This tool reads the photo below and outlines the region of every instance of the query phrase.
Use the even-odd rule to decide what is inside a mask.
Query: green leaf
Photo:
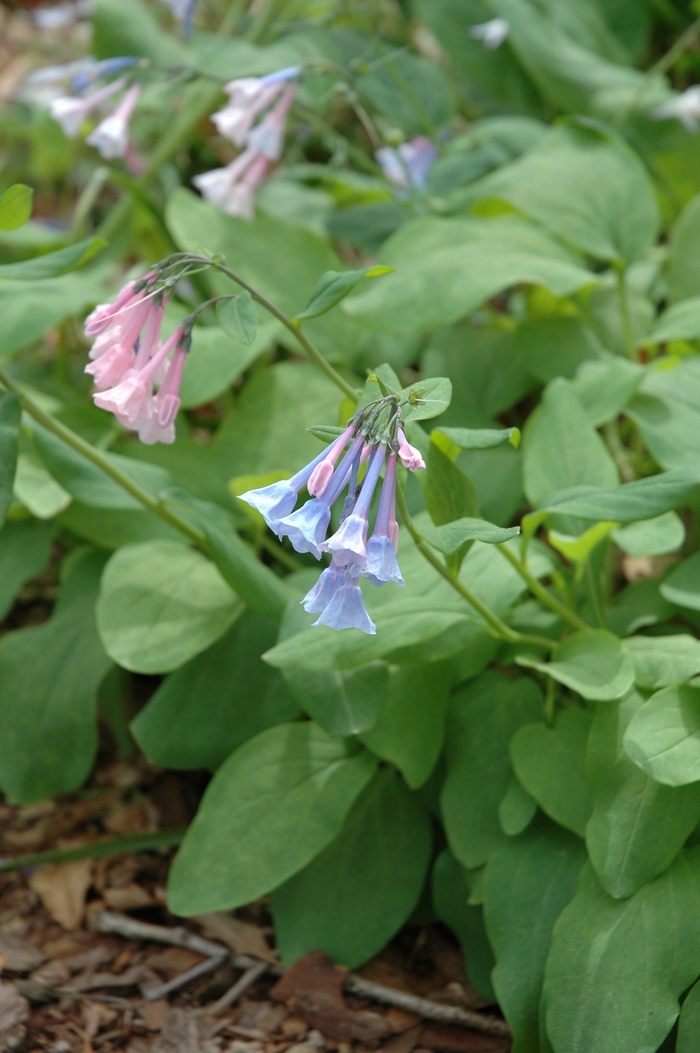
[[[700,641],[686,634],[676,635],[648,636],[635,636],[623,641],[623,647],[633,661],[635,674],[635,682],[642,688],[654,690],[683,683],[692,677],[700,674]]]
[[[245,290],[231,298],[217,303],[216,310],[218,322],[227,334],[233,339],[240,342],[249,347],[253,344],[257,333],[258,325],[257,309],[254,301],[249,291]]]
[[[552,128],[532,149],[515,161],[482,180],[478,188],[480,198],[502,198],[590,256],[603,260],[629,263],[640,257],[654,242],[661,222],[653,185],[639,156],[623,140],[597,128],[572,125]]]
[[[273,345],[281,325],[274,319],[266,319],[260,324],[253,342],[249,347],[242,339],[232,344],[230,337],[217,325],[208,326],[196,325],[192,332],[192,345],[186,359],[180,395],[181,403],[184,408],[198,407],[219,397],[229,389],[236,378],[246,371],[259,356]]]
[[[449,710],[446,738],[447,775],[441,795],[441,811],[450,847],[459,861],[470,869],[484,864],[491,853],[504,839],[498,816],[499,805],[508,788],[512,775],[508,746],[513,735],[521,725],[540,718],[542,713],[542,695],[536,684],[527,678],[512,680],[494,672],[487,672],[455,694]]]
[[[50,519],[66,509],[72,500],[71,495],[60,486],[38,460],[30,452],[18,454],[17,469],[14,484],[14,494],[18,501],[33,515],[40,519]]]
[[[355,799],[373,777],[377,763],[366,751],[356,752],[348,743],[330,737],[314,722],[283,724],[263,732],[236,750],[215,774],[205,793],[198,813],[170,870],[168,899],[171,910],[182,916],[236,907],[254,900],[276,888],[314,859],[340,832]]]
[[[594,275],[583,268],[576,257],[545,233],[523,219],[508,216],[492,220],[468,217],[444,218],[426,216],[409,221],[390,237],[379,253],[380,262],[396,268],[395,274],[345,301],[342,310],[372,326],[396,333],[426,332],[449,324],[463,317],[493,295],[512,285],[523,283],[542,284],[556,295],[563,296],[596,281]]]
[[[659,587],[662,596],[670,602],[679,606],[696,610],[700,610],[700,553],[696,552],[672,570]]]
[[[12,802],[27,803],[77,789],[88,775],[97,749],[95,695],[99,684],[110,665],[97,633],[94,610],[105,555],[93,551],[82,554],[73,565],[52,617],[42,626],[7,633],[0,642],[0,786]]]
[[[670,241],[670,250],[666,275],[670,299],[674,302],[681,301],[700,295],[700,266],[699,262],[700,238],[700,195],[696,194],[685,206],[671,228]]]
[[[194,61],[192,49],[173,34],[164,32],[161,25],[147,7],[138,0],[98,0],[94,14],[94,50],[99,59],[127,55],[138,55],[148,57],[156,66],[165,67],[192,65]]]
[[[623,739],[630,722],[645,702],[638,693],[631,693],[625,700],[597,707],[588,741],[586,770],[593,793],[593,812],[586,828],[586,842],[590,858],[599,880],[609,895],[619,899],[629,896],[662,872],[671,864],[700,818],[700,783],[682,787],[670,787],[659,784],[629,759],[623,748]]]
[[[372,728],[361,734],[361,741],[381,759],[397,766],[411,789],[417,789],[425,783],[435,767],[442,748],[445,730],[445,716],[449,701],[450,669],[444,662],[389,667],[389,679],[386,700]]]
[[[676,1044],[676,1053],[697,1053],[698,1043],[698,1035],[700,1035],[700,984],[696,983],[691,989],[683,1003],[680,1016]]]
[[[590,700],[610,700],[622,697],[632,685],[634,678],[634,671],[631,659],[625,652],[619,639],[606,630],[590,629],[576,632],[562,642],[552,653],[551,660],[546,663],[521,655],[516,658],[518,664],[543,672]]]
[[[314,425],[306,429],[315,437],[319,439],[325,443],[329,443],[342,434],[345,429],[338,426]]]
[[[600,487],[615,487],[618,482],[617,468],[603,441],[591,424],[570,383],[559,377],[546,388],[540,405],[530,417],[524,430],[523,443],[524,462],[523,467],[525,492],[533,507],[548,506],[551,498],[561,490],[584,485]],[[599,518],[616,519],[613,515]]]
[[[365,46],[361,49],[357,83],[361,91],[388,120],[414,134],[424,134],[430,125],[440,128],[449,122],[454,112],[453,92],[448,79],[439,67],[422,56],[403,50],[388,51],[384,46],[378,48],[362,41]],[[363,72],[369,64],[371,72]]]
[[[626,522],[649,519],[660,515],[685,502],[698,484],[698,473],[683,469],[677,469],[608,489],[591,486],[578,486],[554,494],[546,501],[546,508],[549,512],[573,515],[580,518],[616,522]]]
[[[59,515],[59,522],[78,538],[86,540],[99,547],[113,550],[130,544],[159,539],[182,540],[181,532],[147,510],[106,509],[96,508],[73,500]]]
[[[645,377],[646,372],[643,367],[617,355],[610,355],[602,360],[588,359],[580,365],[572,382],[572,386],[582,405],[590,422],[594,427],[598,427],[615,419],[625,408]]]
[[[443,413],[449,406],[452,396],[452,385],[450,379],[443,377],[427,377],[419,383],[404,389],[400,392],[402,399],[408,399],[408,404],[402,407],[402,417],[404,421],[430,419]]]
[[[364,278],[372,278],[394,272],[394,267],[374,266],[360,270],[338,271],[330,270],[321,276],[313,290],[306,306],[302,311],[294,316],[293,321],[300,322],[305,319],[316,317],[325,313],[347,296],[358,284]]]
[[[18,438],[21,415],[21,405],[18,393],[5,392],[0,395],[0,526],[2,526],[8,509],[12,501],[17,466],[18,450]]]
[[[428,525],[423,527],[422,536],[430,545],[446,555],[450,555],[457,551],[466,540],[476,540],[487,543],[502,543],[520,534],[520,527],[502,528],[481,519],[467,518],[459,519],[447,524],[437,527]]]
[[[246,611],[217,642],[166,678],[131,724],[132,734],[149,760],[164,767],[180,769],[217,769],[236,748],[265,729],[294,719],[298,713],[298,707],[285,688],[279,673],[261,661],[259,654],[275,640],[276,626],[266,618]]]
[[[614,529],[611,535],[616,544],[625,552],[636,557],[663,555],[677,550],[683,543],[685,536],[685,526],[679,516],[673,512],[666,512],[659,516]]]
[[[32,188],[22,184],[16,184],[4,192],[0,197],[0,230],[15,230],[22,226],[31,216],[33,192]]]
[[[31,519],[6,522],[0,533],[0,620],[4,619],[12,606],[17,592],[24,583],[46,569],[50,558],[52,541],[56,532],[56,525]]]
[[[700,296],[696,296],[673,305],[661,314],[651,332],[645,335],[642,342],[645,347],[677,340],[695,340],[700,338]]]
[[[446,437],[457,447],[468,450],[493,448],[508,443],[517,449],[519,445],[521,434],[519,428],[493,429],[481,429],[441,427],[435,430],[431,435],[437,433]]]
[[[312,950],[322,950],[335,961],[351,969],[357,967],[382,949],[411,914],[419,899],[430,859],[432,835],[429,816],[395,771],[386,768],[378,772],[353,805],[343,828],[333,842],[304,869],[272,892],[271,903],[279,951],[284,962],[290,963]]]
[[[628,756],[644,771],[657,781],[668,786],[682,786],[700,780],[700,688],[685,685],[668,687],[653,694],[635,714],[625,734],[623,745]]]
[[[427,458],[427,471],[419,476],[427,508],[436,527],[467,519],[473,522],[479,515],[476,492],[472,482],[440,449],[435,443],[431,441]],[[471,546],[472,541],[467,541],[463,538],[453,551],[455,556],[449,561],[452,571],[457,572],[465,554]],[[433,533],[429,543],[437,542],[436,548],[443,542],[441,534]],[[452,540],[449,531],[445,542]],[[428,534],[432,531],[429,525]],[[457,527],[456,534],[461,531]]]
[[[142,673],[163,673],[177,668],[205,649],[222,636],[242,611],[242,603],[231,591],[215,567],[202,555],[181,542],[162,540],[126,546],[113,555],[106,566],[97,607],[97,620],[101,638],[110,657],[125,668]]]
[[[0,265],[0,279],[13,279],[27,281],[34,281],[52,278],[62,275],[81,267],[94,259],[108,243],[101,237],[93,237],[57,251],[19,262]]]
[[[516,732],[510,744],[510,755],[514,770],[520,782],[548,815],[562,826],[583,837],[592,808],[592,797],[585,771],[586,744],[591,724],[591,715],[583,709],[573,707],[559,712],[553,729],[542,723],[525,724]]]
[[[496,960],[492,978],[498,1001],[513,1032],[515,1050],[539,1053],[539,1002],[553,927],[561,912],[574,896],[578,875],[585,861],[585,849],[580,841],[568,833],[542,820],[518,838],[507,840],[490,856],[484,874],[484,913],[487,930]]]
[[[523,832],[529,825],[537,811],[537,802],[525,789],[514,774],[498,807],[498,817],[503,832],[509,836],[515,836]]]
[[[583,869],[575,898],[563,911],[555,927],[545,974],[544,996],[547,1033],[558,1053],[652,1053],[658,1048],[679,1015],[678,999],[700,972],[700,848],[684,852],[666,872],[625,900],[613,900],[602,890],[589,865]]]
[[[697,476],[698,456],[700,452],[700,358],[692,356],[678,360],[666,355],[663,369],[658,368],[648,371],[637,394],[626,408],[626,413],[637,425],[647,446],[655,460],[665,469],[686,468]]]
[[[485,929],[482,907],[468,904],[470,893],[465,870],[447,847],[438,856],[433,867],[432,882],[433,904],[437,915],[453,932],[461,945],[470,982],[474,985],[482,996],[490,1000],[496,1001],[491,981],[491,975],[495,960]]]

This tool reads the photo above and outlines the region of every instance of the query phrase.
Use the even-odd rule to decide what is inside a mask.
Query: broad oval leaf
[[[489,449],[508,443],[517,449],[519,445],[521,436],[520,429],[514,427],[503,429],[439,427],[431,435],[436,432],[448,438],[453,444],[461,449]]]
[[[216,314],[220,325],[229,336],[247,346],[251,346],[255,339],[258,327],[258,319],[255,303],[251,295],[247,290],[243,291],[228,299],[219,302],[216,306]]]
[[[433,547],[445,554],[449,555],[457,551],[464,542],[470,540],[476,540],[487,543],[502,543],[520,534],[520,527],[503,528],[482,519],[465,517],[440,526],[426,524],[422,529],[423,538]]]
[[[698,484],[700,473],[680,468],[609,489],[587,486],[572,488],[552,495],[546,502],[546,511],[569,514],[580,518],[620,522],[628,522],[656,517],[681,505],[690,495]]]
[[[664,688],[650,697],[634,716],[624,736],[624,748],[629,757],[655,780],[668,786],[681,786],[700,780],[700,688],[685,686]]]
[[[700,673],[700,641],[686,634],[679,635],[643,636],[634,636],[624,641],[622,645],[633,661],[635,672],[635,682],[642,688],[656,690],[666,687],[681,684]]]
[[[0,198],[0,230],[15,230],[22,226],[31,216],[33,193],[32,188],[22,184],[16,184],[4,192]]]
[[[339,272],[331,270],[323,274],[317,283],[306,306],[293,320],[297,322],[324,314],[348,295],[358,284],[364,278],[375,278],[393,272],[395,268],[380,265],[358,270],[352,270]]]
[[[439,415],[446,410],[452,400],[452,382],[446,377],[429,377],[403,390],[400,394],[403,399],[408,399],[408,403],[402,407],[402,417],[404,421],[429,419]]]
[[[107,653],[124,668],[143,673],[163,673],[177,668],[209,646],[225,632],[242,610],[242,604],[225,583],[215,566],[202,555],[179,541],[157,540],[126,546],[116,552],[106,565],[97,607],[98,628]]]
[[[695,610],[700,610],[700,552],[696,552],[689,558],[674,568],[668,575],[659,587],[662,596],[671,603]]]
[[[538,661],[527,656],[519,656],[515,659],[519,664],[545,673],[588,699],[598,701],[611,700],[622,697],[630,688],[634,680],[634,668],[631,660],[625,652],[619,639],[607,630],[590,629],[577,631],[569,637],[554,650],[548,663]]]
[[[685,527],[682,520],[675,512],[669,511],[653,518],[642,520],[614,529],[611,536],[617,545],[627,554],[637,557],[661,555],[675,551],[682,545],[685,537]]]
[[[696,982],[685,999],[680,1014],[676,1047],[676,1053],[697,1053],[698,1043],[698,1037],[700,1033],[700,983]]]
[[[216,773],[206,791],[200,807],[169,873],[168,902],[174,913],[182,916],[233,908],[268,893],[303,868],[337,836],[355,799],[368,783],[376,769],[376,762],[367,751],[358,751],[349,743],[329,737],[314,721],[280,725],[259,734],[235,751]]]

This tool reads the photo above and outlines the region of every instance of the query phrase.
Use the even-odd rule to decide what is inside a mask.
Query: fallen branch
[[[155,1001],[163,998],[193,980],[211,971],[222,963],[224,956],[218,955],[199,963],[165,983],[142,989],[143,996],[148,1001]]]
[[[207,1016],[215,1016],[235,1003],[245,991],[249,987],[269,968],[269,963],[262,961],[248,968],[235,984],[211,1006],[205,1007],[203,1011]]]
[[[285,972],[283,967],[264,962],[250,956],[232,953],[224,946],[193,934],[183,927],[169,928],[138,921],[117,912],[101,912],[96,919],[97,926],[101,931],[135,939],[145,939],[184,947],[207,955],[210,960],[175,978],[180,986],[201,973],[207,971],[201,966],[212,968],[228,956],[233,966],[244,971],[244,976],[207,1012],[211,1013],[225,998],[230,998],[229,1005],[259,976],[266,972],[279,977]],[[458,1007],[443,1005],[382,984],[368,981],[350,972],[342,983],[347,992],[385,1004],[400,1007],[422,1018],[466,1027],[499,1036],[511,1036],[510,1027],[503,1020]],[[239,986],[249,977],[244,987]],[[146,997],[162,997],[162,988],[160,995]]]

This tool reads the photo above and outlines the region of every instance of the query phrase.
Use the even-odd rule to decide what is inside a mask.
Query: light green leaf
[[[28,580],[44,571],[49,561],[52,541],[56,531],[55,523],[45,523],[31,518],[6,522],[0,533],[0,620],[4,619],[13,604],[17,591]]]
[[[148,57],[156,66],[165,67],[192,65],[195,61],[192,50],[186,43],[173,34],[165,32],[153,13],[139,0],[98,0],[94,13],[94,46],[97,56],[101,58],[126,55],[138,55]]]
[[[96,508],[73,500],[59,515],[59,522],[76,536],[104,549],[113,550],[130,544],[159,539],[181,540],[182,533],[146,509],[141,511],[122,509]]]
[[[636,557],[663,555],[677,550],[683,543],[685,536],[685,526],[679,516],[673,512],[666,512],[659,516],[617,528],[612,531],[612,538],[623,551]]]
[[[294,719],[298,713],[298,707],[286,689],[279,674],[261,661],[259,656],[276,638],[276,628],[273,622],[247,610],[216,643],[169,675],[162,683],[131,724],[132,734],[148,759],[154,764],[177,769],[217,769],[234,749],[267,728]]]
[[[450,669],[444,662],[390,667],[385,703],[372,727],[360,735],[361,739],[368,748],[383,760],[395,765],[400,770],[410,789],[417,789],[425,783],[435,767],[442,748],[445,731],[445,717],[449,701]]]
[[[72,501],[71,495],[58,484],[38,460],[28,453],[20,453],[17,462],[17,469],[14,484],[14,494],[18,501],[33,515],[40,519],[51,519],[65,509]]]
[[[669,258],[666,277],[670,299],[674,302],[687,300],[700,295],[700,195],[696,195],[685,206],[671,229]]]
[[[662,596],[670,602],[679,606],[696,610],[700,610],[700,553],[695,553],[672,570],[659,587]]]
[[[496,959],[492,979],[498,1001],[513,1032],[515,1049],[524,1053],[539,1053],[539,1001],[553,927],[562,910],[573,898],[579,873],[585,861],[585,849],[581,842],[569,833],[541,820],[518,838],[506,840],[491,856],[486,866],[484,878],[484,914],[488,934]]]
[[[700,641],[686,634],[678,635],[646,636],[635,636],[623,641],[623,647],[633,661],[635,673],[635,682],[642,688],[654,690],[683,683],[692,677],[700,674]]]
[[[678,999],[700,972],[700,849],[695,848],[682,853],[676,862],[663,874],[625,900],[613,900],[602,890],[590,866],[583,869],[576,895],[562,913],[556,925],[545,973],[544,996],[547,1033],[558,1053],[654,1053],[672,1027],[679,1013]]]
[[[79,557],[61,591],[60,599],[51,618],[42,626],[6,633],[0,642],[0,786],[12,802],[25,803],[44,799],[55,794],[77,789],[89,773],[97,747],[95,696],[99,684],[111,664],[96,632],[94,607],[105,555],[92,551]]]
[[[660,316],[651,332],[643,337],[643,346],[651,346],[661,343],[678,340],[695,340],[700,338],[700,296],[696,296],[672,305]]]
[[[454,111],[454,99],[449,81],[438,66],[424,57],[402,49],[389,50],[385,47],[376,48],[367,43],[361,50],[360,57],[366,64],[370,64],[370,72],[363,72],[357,79],[357,84],[373,105],[390,121],[414,134],[425,134],[426,126],[442,127],[450,121]]]
[[[0,197],[0,230],[15,230],[22,226],[31,216],[33,192],[32,188],[22,184],[16,184],[4,192]]]
[[[482,907],[468,904],[470,893],[466,872],[449,849],[444,849],[435,860],[432,877],[432,892],[434,908],[438,918],[450,928],[459,940],[465,959],[467,973],[471,982],[485,998],[496,1001],[491,981],[491,975],[495,960],[485,929]]]
[[[446,739],[447,775],[441,795],[441,811],[450,847],[459,861],[469,869],[483,865],[491,853],[504,839],[498,816],[499,805],[510,784],[512,770],[508,754],[509,741],[520,726],[542,717],[542,695],[536,684],[528,678],[512,680],[493,672],[487,672],[455,694],[449,711]]]
[[[481,181],[478,186],[479,198],[501,198],[542,224],[554,234],[595,258],[613,262],[631,262],[640,257],[655,242],[660,220],[653,184],[641,159],[622,139],[600,129],[573,124],[554,127],[527,153]]]
[[[637,712],[628,726],[623,742],[626,753],[640,768],[658,782],[668,786],[682,786],[700,780],[700,688],[685,685],[665,688],[652,695]]]
[[[452,385],[450,379],[443,377],[427,377],[419,383],[403,389],[400,393],[403,399],[408,399],[408,404],[402,407],[402,417],[404,421],[430,419],[443,413],[448,407],[452,398]]]
[[[378,773],[357,799],[336,839],[306,867],[272,892],[271,903],[279,951],[284,962],[291,963],[309,951],[320,950],[347,968],[355,968],[380,951],[407,919],[418,902],[430,859],[432,835],[429,816],[395,771],[385,768]]]
[[[12,501],[17,467],[18,451],[18,439],[21,416],[21,408],[19,394],[12,392],[3,392],[0,396],[0,528],[3,524],[8,509]]]
[[[575,632],[554,649],[550,662],[545,663],[526,656],[519,656],[515,659],[519,664],[545,673],[588,699],[595,700],[612,700],[623,696],[632,686],[634,675],[632,661],[624,651],[620,640],[611,633],[601,629],[591,629]]]
[[[647,446],[655,460],[665,469],[685,468],[696,474],[700,447],[700,356],[690,356],[679,361],[667,356],[663,361],[666,368],[648,370],[638,392],[628,405],[625,412],[637,425]]]
[[[338,271],[327,271],[318,281],[305,308],[299,313],[295,315],[293,320],[297,322],[324,314],[348,295],[358,284],[364,278],[372,278],[393,272],[395,268],[380,266],[374,266],[360,270]]]
[[[514,774],[498,807],[498,817],[503,832],[509,836],[515,836],[523,832],[531,822],[537,810],[537,802],[525,789]]]
[[[62,249],[20,262],[0,265],[0,279],[13,279],[27,281],[35,281],[57,277],[83,266],[94,259],[108,243],[101,237],[93,237]]]
[[[218,302],[216,306],[216,312],[219,323],[226,333],[233,339],[249,347],[253,344],[257,333],[258,325],[257,310],[251,295],[246,289],[231,298]]]
[[[645,520],[655,517],[683,504],[697,486],[699,476],[697,470],[675,469],[608,489],[591,486],[580,486],[552,494],[545,503],[548,512],[567,514],[586,519],[622,522]]]
[[[279,323],[273,319],[266,319],[260,325],[252,345],[248,347],[242,340],[237,345],[217,326],[195,326],[192,335],[192,346],[186,358],[180,395],[182,407],[189,408],[200,406],[224,394],[238,376],[250,367],[259,355],[270,348],[279,329]]]
[[[476,540],[488,543],[502,543],[520,533],[520,527],[502,528],[481,519],[467,518],[458,519],[448,524],[437,527],[428,525],[423,527],[422,534],[425,540],[433,547],[445,554],[449,555],[457,551],[466,540]]]
[[[447,325],[466,315],[485,300],[509,286],[522,283],[542,284],[557,295],[566,295],[596,280],[593,274],[585,270],[574,256],[545,233],[522,219],[511,217],[495,219],[422,217],[408,222],[390,237],[379,253],[381,263],[396,267],[396,273],[344,302],[343,311],[377,328],[398,333],[424,332]]]
[[[576,537],[563,534],[549,529],[548,536],[549,543],[568,560],[580,566],[586,563],[590,555],[600,542],[604,540],[613,529],[614,524],[607,522],[599,522]]]
[[[602,360],[588,359],[580,365],[572,382],[572,386],[582,405],[590,422],[595,428],[615,419],[623,410],[636,391],[645,376],[645,369],[639,365],[617,355],[610,355]]]
[[[558,491],[577,486],[615,487],[618,482],[617,468],[603,441],[588,420],[570,382],[560,378],[548,385],[538,408],[529,419],[524,430],[523,444],[524,462],[523,468],[525,492],[534,508],[546,505]],[[614,515],[596,518],[615,519]]]
[[[631,693],[625,700],[597,707],[588,741],[586,769],[593,794],[593,812],[586,828],[586,842],[590,858],[599,880],[609,895],[619,899],[630,896],[645,884],[666,870],[678,853],[700,818],[700,783],[682,787],[670,787],[659,784],[629,759],[623,748],[623,739],[630,722],[645,702],[638,693]]]
[[[169,874],[168,905],[177,915],[188,915],[236,907],[254,900],[276,888],[314,859],[340,832],[355,799],[372,778],[377,762],[365,751],[358,752],[341,740],[331,738],[314,722],[283,724],[263,732],[236,750],[216,773],[205,793],[198,814],[189,829]]]
[[[696,982],[688,994],[681,1009],[676,1046],[676,1053],[697,1053],[698,1045],[698,1037],[700,1033],[700,985]]]
[[[145,673],[163,673],[177,668],[204,650],[224,634],[242,610],[242,603],[230,590],[215,567],[202,555],[181,542],[162,540],[126,546],[113,555],[105,568],[97,610],[98,627],[106,650],[112,659],[127,669]]]
[[[461,449],[488,449],[508,443],[517,449],[520,442],[521,433],[519,428],[493,429],[481,429],[441,427],[431,432],[431,437],[436,434],[444,436],[452,443]]]
[[[591,715],[583,709],[575,707],[558,712],[554,728],[549,728],[543,723],[526,724],[516,732],[510,744],[510,756],[517,778],[545,812],[559,824],[583,837],[592,808],[592,796],[585,772],[585,759],[586,745],[591,723]]]

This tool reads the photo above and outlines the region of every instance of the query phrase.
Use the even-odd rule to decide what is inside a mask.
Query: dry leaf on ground
[[[39,897],[54,920],[67,930],[80,928],[85,912],[86,895],[91,883],[92,867],[92,860],[79,860],[38,870],[29,880],[30,887]]]
[[[12,932],[0,934],[0,957],[4,959],[4,969],[15,972],[28,972],[36,968],[44,962],[45,956],[42,952],[27,940]]]
[[[29,1003],[12,983],[0,983],[0,1050],[8,1050],[16,1048],[22,1042],[25,1032],[24,1023],[29,1017]]]
[[[249,955],[274,964],[278,964],[279,960],[267,943],[263,932],[258,926],[221,913],[208,913],[197,916],[196,920],[205,926],[210,932],[228,945],[235,953]]]

